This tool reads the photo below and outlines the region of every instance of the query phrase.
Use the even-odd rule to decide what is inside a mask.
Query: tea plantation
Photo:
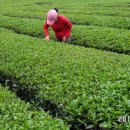
[[[56,0],[23,0],[19,1],[15,0],[0,0],[0,130],[130,130],[130,120],[120,121],[118,117],[126,116],[130,117],[130,29],[130,8],[130,4],[129,0],[65,0],[54,1]],[[59,8],[59,13],[69,18],[73,24],[72,39],[72,43],[70,44],[55,41],[54,32],[50,29],[51,38],[50,42],[45,41],[43,34],[43,25],[46,19],[47,11],[55,7]]]
[[[6,89],[4,89],[1,85],[0,87],[0,123],[0,129],[3,130],[8,130],[6,129],[13,130],[27,130],[31,129],[36,130],[41,129],[48,130],[48,129],[52,130],[56,129],[63,130],[69,130],[69,127],[68,127],[64,124],[62,120],[58,119],[54,119],[45,112],[44,111],[40,112],[40,111],[31,110],[31,107],[29,103],[26,103],[22,101],[18,98],[17,99],[15,94],[10,92]]]

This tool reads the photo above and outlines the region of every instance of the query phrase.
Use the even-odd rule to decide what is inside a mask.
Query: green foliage
[[[115,52],[121,53],[130,54],[130,32],[127,30],[122,30],[110,28],[97,27],[91,26],[86,27],[84,26],[75,26],[73,36],[74,37],[73,44],[89,47],[93,47],[95,48],[102,49]]]
[[[29,103],[26,103],[22,101],[18,98],[14,94],[10,92],[6,89],[4,89],[0,84],[0,129],[3,130],[44,130],[55,130],[53,129],[60,130],[68,130],[67,126],[59,119],[54,119],[49,115],[43,111],[42,112],[38,111],[35,111],[31,110],[31,107]]]
[[[18,5],[14,7],[8,7],[8,9],[7,11],[7,7],[2,9],[1,10],[1,14],[2,14],[15,17],[23,17],[28,18],[41,19],[45,20],[46,19],[46,15],[48,10],[55,7],[59,8],[60,12],[60,14],[62,14],[68,17],[74,24],[89,25],[110,27],[124,29],[130,29],[130,20],[129,16],[130,16],[129,12],[129,8],[130,4],[126,2],[127,3],[118,3],[120,2],[114,3],[91,3],[85,2],[78,4],[78,2],[73,3],[73,5],[72,7],[72,3],[64,3],[64,6],[60,1],[58,2],[42,2],[38,1],[40,2],[36,2],[32,3],[31,1],[28,5],[29,6],[22,5]],[[42,4],[38,4],[36,3],[44,3]]]
[[[63,120],[55,118],[55,119],[42,110],[40,111],[32,110],[30,104],[22,101],[6,89],[3,89],[0,85],[0,130],[31,130],[29,129],[37,130],[53,130],[57,129],[62,130],[73,129],[77,130],[84,129],[126,130],[130,130],[130,122],[122,123],[118,123],[119,116],[123,116],[127,115],[130,116],[130,97],[129,93],[130,87],[130,40],[130,17],[129,9],[130,5],[129,0],[81,0],[57,0],[59,1],[51,0],[23,0],[19,1],[15,0],[7,0],[5,1],[0,1],[0,28],[0,41],[0,81],[3,73],[15,78],[19,84],[23,84],[23,86],[16,86],[17,91],[24,90],[25,94],[29,92],[35,96],[40,98],[41,100],[36,100],[35,104],[39,105],[43,98],[46,102],[43,107],[52,107],[51,110],[54,110],[56,116],[58,114],[58,110],[62,110],[64,117],[62,117]],[[52,40],[48,43],[43,38],[43,23],[45,22],[47,11],[55,7],[58,8],[60,13],[68,17],[74,25],[72,35],[72,45],[61,43],[54,41],[54,33],[50,30]],[[59,109],[56,109],[49,104],[50,102]],[[71,128],[68,128],[65,122],[71,125]],[[112,51],[116,53],[101,51],[102,50]],[[33,95],[26,95],[31,98]],[[87,48],[81,47],[80,46],[84,46]],[[86,47],[92,47],[91,49]],[[125,53],[123,54],[117,54],[119,53]],[[77,46],[73,45],[81,45]]]
[[[77,25],[73,27],[72,38],[72,44],[74,44],[88,47],[92,47],[100,49],[108,50],[110,51],[117,52],[121,53],[130,54],[130,33],[128,30],[118,29],[108,28],[92,26],[84,26],[82,25],[80,26]],[[22,18],[14,18],[5,16],[1,16],[0,22],[0,26],[3,27],[14,30],[15,31],[18,33],[20,33],[30,35],[34,37],[38,37],[43,38],[43,21],[39,20]],[[51,30],[51,36],[54,40],[54,34]]]
[[[51,101],[55,103],[60,109],[61,106],[68,115],[65,120],[69,122],[74,122],[80,125],[84,124],[87,128],[91,123],[95,129],[98,125],[103,128],[126,128],[130,125],[126,124],[122,124],[118,125],[118,117],[122,115],[129,115],[129,94],[128,94],[130,83],[129,75],[130,71],[129,65],[130,61],[130,57],[128,56],[116,54],[108,52],[100,51],[93,49],[89,49],[81,47],[53,42],[48,43],[44,40],[27,36],[21,35],[16,34],[7,30],[1,28],[0,37],[0,57],[2,57],[0,69],[0,71],[4,72],[17,78],[19,82],[23,84],[27,84],[26,90],[32,90],[32,88],[35,88],[36,92],[35,94],[40,97]]]
[[[75,18],[75,14],[67,14],[66,17],[67,15],[69,19],[70,18],[71,21],[76,24],[87,25],[101,26],[104,27],[111,27],[121,29],[128,29],[129,31],[130,27],[130,18],[126,17],[122,17],[118,16],[114,17],[116,16],[105,16],[95,15],[97,14],[93,15],[86,15],[82,14],[81,16],[81,14],[77,14]]]

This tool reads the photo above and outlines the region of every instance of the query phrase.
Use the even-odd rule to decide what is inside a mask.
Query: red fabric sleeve
[[[43,31],[44,30],[45,37],[49,35],[49,30],[48,32],[49,25],[46,23],[48,22],[45,23],[43,29],[44,27]]]
[[[64,20],[66,27],[67,30],[65,34],[65,37],[69,37],[71,35],[72,25],[70,21],[66,18]]]

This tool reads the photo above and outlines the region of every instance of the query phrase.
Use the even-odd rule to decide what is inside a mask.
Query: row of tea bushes
[[[73,25],[72,40],[72,44],[80,45],[81,46],[92,47],[100,49],[108,50],[110,51],[117,52],[121,53],[130,54],[130,32],[127,30],[121,29],[107,28],[103,27],[91,26],[75,25],[74,27]],[[30,35],[34,37],[39,37],[43,38],[43,21],[37,19],[15,18],[5,16],[1,16],[0,22],[0,26],[6,28],[14,30],[18,33],[20,33]],[[53,34],[51,30],[52,36],[54,39],[54,32]]]
[[[69,130],[69,126],[68,128],[63,121],[59,119],[54,119],[47,113],[43,111],[42,112],[34,110],[31,109],[31,105],[29,103],[25,103],[25,102],[20,100],[20,99],[16,97],[16,95],[0,85],[0,129],[3,130],[44,130]]]
[[[49,43],[42,39],[29,37],[31,36],[20,35],[1,28],[0,37],[0,56],[2,60],[0,62],[0,71],[5,73],[11,75],[17,79],[19,83],[25,84],[25,89],[28,91],[35,91],[35,95],[42,98],[54,103],[66,113],[65,120],[72,124],[74,123],[79,128],[83,125],[87,128],[91,126],[91,128],[96,129],[97,127],[105,129],[125,129],[130,128],[130,123],[123,123],[119,124],[118,120],[119,116],[129,115],[129,100],[130,96],[128,92],[129,91],[130,81],[129,75],[130,71],[130,58],[129,56],[113,53],[91,49],[55,42],[51,42]]]

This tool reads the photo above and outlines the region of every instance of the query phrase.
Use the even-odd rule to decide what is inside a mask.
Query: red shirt
[[[67,38],[68,37],[71,35],[72,24],[71,23],[65,16],[59,15],[58,16],[58,20],[56,21],[55,22],[53,25],[51,25],[52,28],[55,33],[57,39],[61,41],[64,36]],[[47,21],[44,25],[44,30],[45,36],[48,36],[49,34],[48,30],[49,26],[47,23]]]

